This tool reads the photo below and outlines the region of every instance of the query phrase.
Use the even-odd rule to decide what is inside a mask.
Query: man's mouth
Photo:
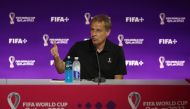
[[[92,41],[96,41],[97,39],[96,38],[92,38]]]

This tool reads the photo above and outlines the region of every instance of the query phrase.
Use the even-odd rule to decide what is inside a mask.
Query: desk
[[[0,79],[0,85],[3,84],[8,84],[6,83],[7,79]]]
[[[74,80],[74,82],[70,84],[66,84],[65,82],[60,80],[44,79],[0,79],[0,85],[6,85],[4,84],[11,85],[96,85],[98,84],[91,81],[83,80],[79,82],[75,82]],[[187,82],[189,81],[183,80],[148,80],[136,79],[120,80],[107,79],[106,82],[99,84],[102,85],[190,85],[190,83]]]
[[[17,107],[17,109],[190,109],[190,84],[184,80],[108,80],[104,83],[103,83],[98,86],[97,83],[89,81],[74,82],[73,84],[66,84],[62,81],[53,81],[49,79],[8,79],[6,80],[1,80],[0,87],[0,109],[10,109],[10,107]],[[17,103],[13,102],[17,100]]]

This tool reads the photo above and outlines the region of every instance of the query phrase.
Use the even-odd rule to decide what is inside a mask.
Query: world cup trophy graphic
[[[14,12],[10,12],[9,15],[10,20],[10,24],[14,24],[15,13]]]
[[[44,34],[43,36],[44,46],[48,46],[48,40],[49,38],[48,34]]]
[[[137,109],[140,103],[141,97],[139,93],[137,92],[131,92],[128,96],[128,101],[131,107],[131,109]],[[133,97],[135,97],[135,101],[133,103]]]
[[[119,46],[123,46],[123,42],[124,38],[123,34],[119,34],[118,36]]]
[[[160,13],[159,15],[160,21],[160,25],[164,25],[166,23],[164,21],[166,16],[165,13]]]
[[[15,58],[14,56],[10,56],[9,58],[10,68],[14,68],[14,64]]]
[[[84,15],[85,21],[86,19],[85,24],[87,25],[91,24],[90,23],[91,14],[88,12],[87,11]]]
[[[18,106],[20,102],[21,97],[20,97],[19,93],[15,92],[13,92],[9,93],[9,95],[7,96],[7,100],[9,105],[11,109],[17,109]],[[13,96],[15,100],[14,99],[14,104],[12,100]]]
[[[165,57],[164,56],[160,56],[159,58],[160,68],[163,69],[164,67]]]

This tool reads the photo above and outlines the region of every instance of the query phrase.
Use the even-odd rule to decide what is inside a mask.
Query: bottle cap
[[[80,58],[78,57],[74,57],[75,60],[78,60]]]
[[[68,59],[70,59],[70,56],[67,56]]]

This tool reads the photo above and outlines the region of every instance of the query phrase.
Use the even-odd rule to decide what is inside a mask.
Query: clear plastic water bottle
[[[72,67],[72,62],[70,56],[68,56],[67,59],[68,60],[64,63],[66,64],[65,71],[65,82],[68,83],[72,83],[73,81]]]
[[[74,58],[73,67],[73,77],[74,81],[78,81],[79,83],[80,79],[80,63],[78,59],[80,58],[76,57]]]

